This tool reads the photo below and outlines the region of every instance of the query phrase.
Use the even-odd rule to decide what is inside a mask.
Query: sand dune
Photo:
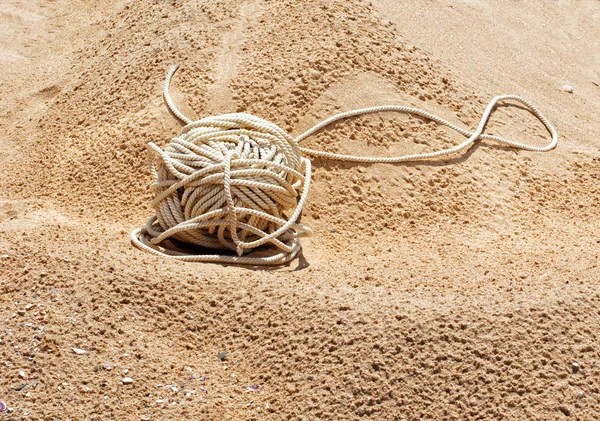
[[[7,0],[0,5],[0,129],[0,223],[1,359],[5,362],[0,399],[12,409],[7,419],[171,420],[175,419],[414,420],[597,420],[600,415],[600,342],[599,206],[600,6],[597,2],[494,1],[271,1],[36,1]],[[151,256],[131,247],[128,233],[151,216],[146,143],[166,144],[181,127],[162,103],[161,88],[166,69],[174,62],[182,65],[173,85],[174,99],[186,114],[195,117],[238,111],[249,112],[275,122],[295,136],[335,112],[382,104],[404,104],[424,108],[465,127],[474,129],[488,101],[497,94],[515,93],[533,101],[557,127],[561,139],[557,150],[544,154],[518,151],[484,141],[462,154],[428,163],[358,165],[315,159],[313,185],[303,219],[316,233],[303,241],[303,255],[287,266],[271,269],[177,263]],[[303,145],[324,150],[383,156],[438,149],[461,142],[460,136],[425,120],[384,112],[341,122],[305,141]],[[485,131],[542,146],[548,136],[533,116],[516,107],[499,107]]]

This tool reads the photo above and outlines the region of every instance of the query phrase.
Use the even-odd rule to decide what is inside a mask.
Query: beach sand
[[[0,6],[0,318],[0,398],[10,409],[1,419],[46,420],[594,420],[600,419],[600,184],[600,5],[597,1],[353,0],[204,1],[4,0]],[[361,165],[314,159],[314,182],[302,220],[315,234],[303,240],[303,256],[284,266],[270,269],[177,262],[152,256],[130,246],[129,233],[152,216],[147,142],[165,145],[181,128],[162,103],[161,90],[166,71],[173,62],[181,65],[172,87],[175,102],[192,118],[243,110],[268,119],[296,136],[333,113],[380,104],[413,105],[474,130],[489,99],[499,94],[518,94],[533,102],[559,130],[559,147],[548,153],[521,152],[485,140],[461,154],[427,163]],[[426,120],[389,113],[342,121],[303,142],[303,147],[382,156],[441,149],[465,139]],[[533,116],[517,107],[499,107],[485,131],[539,146],[548,142],[548,134]]]

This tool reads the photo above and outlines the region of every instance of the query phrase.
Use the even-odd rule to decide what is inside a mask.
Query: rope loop
[[[471,132],[435,115],[416,108],[393,105],[357,109],[332,116],[295,138],[273,123],[248,113],[236,113],[207,117],[194,122],[177,109],[169,93],[170,82],[178,66],[171,67],[166,77],[163,90],[164,99],[170,111],[185,125],[176,137],[163,149],[150,142],[148,148],[153,160],[154,180],[150,187],[155,196],[152,205],[156,213],[143,228],[131,232],[132,243],[139,248],[154,254],[179,260],[258,265],[278,265],[292,260],[300,250],[300,237],[310,234],[312,230],[298,223],[309,192],[311,176],[311,161],[302,154],[340,161],[370,163],[395,163],[424,160],[454,154],[468,147],[480,139],[492,140],[519,149],[540,152],[552,150],[558,143],[557,131],[535,106],[516,95],[496,96],[487,106],[475,131]],[[432,120],[461,134],[468,138],[457,146],[438,151],[393,157],[369,157],[340,154],[299,147],[301,141],[337,121],[356,116],[386,111],[401,112]],[[506,101],[519,102],[538,118],[552,137],[547,146],[538,147],[483,133],[493,111],[498,103]],[[160,244],[169,239],[211,249],[234,251],[238,255],[216,254],[194,254],[165,247]],[[274,247],[278,252],[265,255],[246,256],[248,252],[268,244]]]

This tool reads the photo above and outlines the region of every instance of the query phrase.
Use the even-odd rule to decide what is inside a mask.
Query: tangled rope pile
[[[311,175],[311,161],[302,154],[342,161],[377,163],[395,163],[433,158],[455,153],[471,145],[478,139],[493,140],[520,149],[542,152],[554,149],[558,140],[557,132],[547,119],[530,103],[515,95],[497,96],[488,105],[476,130],[471,132],[420,109],[393,105],[359,109],[335,115],[295,138],[273,123],[247,113],[235,113],[209,117],[194,122],[179,111],[170,97],[169,88],[171,80],[178,67],[173,65],[166,76],[163,94],[168,107],[175,116],[186,125],[164,150],[153,143],[148,144],[154,159],[154,180],[150,187],[155,195],[152,205],[156,213],[143,228],[131,232],[132,243],[143,250],[162,256],[181,260],[259,265],[278,265],[292,260],[300,250],[300,237],[311,234],[310,229],[300,224],[299,219],[309,191]],[[454,147],[434,152],[393,157],[369,157],[344,155],[299,147],[300,141],[338,120],[383,111],[401,112],[419,116],[446,126],[467,137],[465,141]],[[497,103],[507,100],[518,101],[540,120],[552,137],[551,143],[541,148],[482,133]],[[160,246],[168,238],[212,249],[236,251],[237,255],[215,254],[193,254]],[[279,250],[269,255],[249,256],[243,255],[268,243]]]

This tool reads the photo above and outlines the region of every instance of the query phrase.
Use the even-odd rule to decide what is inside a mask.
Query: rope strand
[[[153,254],[185,261],[231,263],[257,265],[278,265],[292,260],[301,249],[299,237],[311,234],[311,230],[297,223],[308,195],[311,176],[311,162],[301,154],[340,161],[363,163],[396,163],[437,158],[461,151],[480,139],[492,140],[519,149],[542,152],[554,149],[558,141],[558,135],[554,127],[533,104],[516,95],[495,96],[487,106],[475,131],[469,131],[424,110],[405,106],[389,105],[358,109],[334,115],[294,138],[275,124],[246,113],[236,113],[207,118],[194,122],[177,109],[169,93],[170,81],[179,67],[175,64],[168,71],[163,88],[163,96],[169,110],[185,125],[178,136],[163,150],[151,142],[148,149],[156,155],[155,180],[151,187],[156,193],[154,204],[157,214],[149,220],[145,228],[134,230],[130,235],[134,245]],[[465,136],[466,140],[455,146],[438,151],[389,157],[371,157],[340,154],[299,147],[300,142],[337,121],[362,115],[390,111],[419,116],[445,126]],[[551,136],[549,145],[538,147],[483,133],[496,105],[507,100],[521,103],[540,121]],[[210,248],[235,250],[239,256],[219,255],[193,255],[160,247],[159,243],[168,237]],[[276,246],[281,252],[265,257],[249,257],[242,254],[266,243]],[[176,192],[185,188],[183,196]]]

